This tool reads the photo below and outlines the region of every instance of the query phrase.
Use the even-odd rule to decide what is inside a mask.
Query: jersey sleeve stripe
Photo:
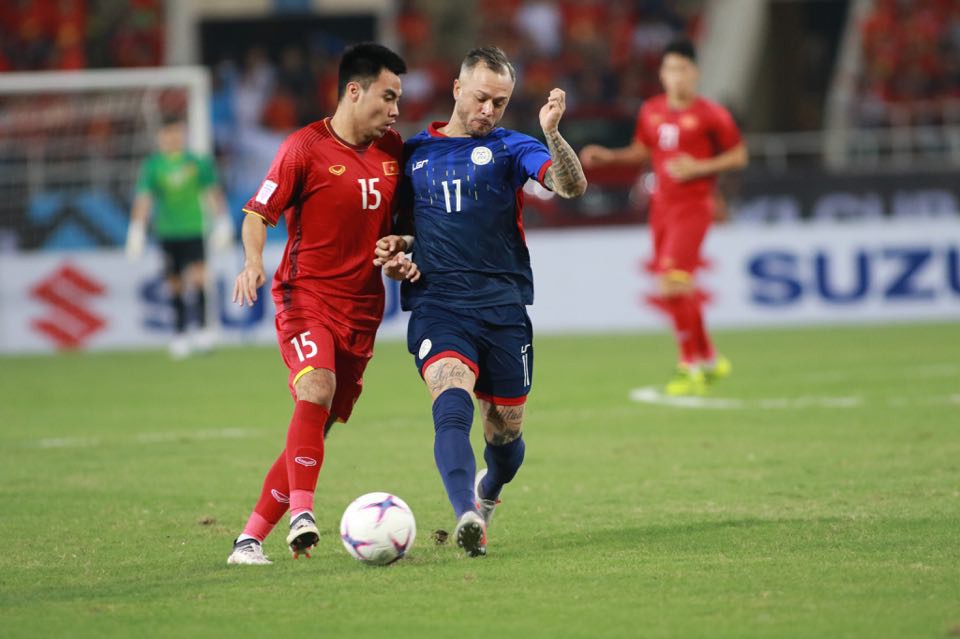
[[[546,172],[553,164],[552,159],[547,159],[541,167],[538,172],[537,177],[537,181],[541,183],[545,188],[547,188],[544,183],[544,179]]]
[[[263,221],[271,227],[276,227],[276,224],[272,223],[263,215],[255,211],[253,211],[247,208],[242,208],[242,212],[246,214],[251,214],[261,218]]]

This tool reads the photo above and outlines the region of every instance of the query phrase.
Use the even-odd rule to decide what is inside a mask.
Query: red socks
[[[667,297],[665,305],[672,317],[681,363],[687,365],[697,364],[699,357],[697,329],[697,319],[699,315],[699,304],[693,296],[685,295]]]
[[[260,497],[244,529],[242,534],[253,537],[262,542],[280,520],[288,508],[289,494],[285,457],[285,451],[281,453],[268,472],[264,481]]]
[[[706,329],[703,316],[702,303],[699,298],[695,298],[695,316],[693,328],[697,351],[701,362],[705,362],[710,363],[714,361],[716,356],[712,343]]]
[[[307,510],[312,511],[315,490],[324,455],[324,429],[329,417],[329,410],[322,405],[302,400],[297,400],[288,432],[285,453],[287,479],[290,489],[290,505],[291,517]]]

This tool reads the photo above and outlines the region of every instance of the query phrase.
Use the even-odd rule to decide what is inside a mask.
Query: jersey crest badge
[[[471,154],[471,161],[476,165],[480,166],[485,165],[491,162],[493,158],[492,152],[486,146],[479,146],[474,148]]]
[[[388,176],[397,175],[399,172],[398,161],[386,161],[382,163],[383,173]]]
[[[699,125],[699,120],[696,116],[689,114],[685,114],[680,119],[680,124],[682,128],[689,130],[695,129]]]
[[[344,165],[333,165],[329,167],[329,172],[337,176],[341,175],[345,172],[346,168]]]

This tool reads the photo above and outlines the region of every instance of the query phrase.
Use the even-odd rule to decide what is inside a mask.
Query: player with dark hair
[[[166,116],[157,134],[157,151],[144,160],[139,173],[126,244],[126,253],[130,259],[138,259],[144,250],[147,224],[152,212],[152,231],[159,241],[164,260],[164,271],[174,315],[174,336],[170,344],[170,355],[177,359],[188,356],[193,348],[204,352],[213,346],[213,334],[206,330],[205,265],[204,237],[205,209],[214,212],[212,241],[216,247],[227,247],[233,240],[233,230],[224,195],[217,182],[213,159],[187,150],[187,125],[182,116]],[[187,335],[188,318],[191,312],[187,301],[192,297],[193,314],[200,325],[193,345]]]
[[[412,251],[424,277],[402,286],[402,306],[412,312],[408,327],[408,347],[430,392],[435,430],[434,458],[457,519],[455,538],[469,556],[486,555],[486,531],[502,489],[518,472],[526,451],[521,432],[527,395],[531,390],[533,367],[532,327],[525,306],[533,303],[533,279],[522,224],[523,185],[531,178],[565,198],[580,196],[588,186],[575,153],[557,130],[565,105],[565,92],[554,88],[538,114],[547,145],[527,135],[497,127],[513,92],[516,74],[503,52],[493,46],[469,51],[453,84],[455,107],[448,122],[435,122],[406,143],[400,214],[410,213],[416,241]],[[478,473],[469,437],[474,411],[471,393],[476,394],[484,427],[486,468]],[[389,236],[377,243],[377,263],[409,248],[409,238]]]
[[[402,140],[391,127],[397,121],[404,61],[384,46],[364,42],[346,50],[339,67],[340,102],[333,116],[309,125],[290,135],[282,144],[257,194],[246,203],[242,234],[246,262],[235,283],[234,302],[254,304],[258,289],[266,280],[262,259],[267,224],[275,225],[285,213],[289,238],[271,290],[277,308],[276,325],[281,355],[289,371],[289,386],[295,402],[285,447],[268,472],[259,499],[227,562],[231,564],[268,564],[261,543],[289,508],[291,521],[287,542],[294,557],[308,553],[319,539],[313,507],[316,484],[324,456],[324,437],[335,420],[346,422],[362,389],[362,375],[373,352],[374,339],[384,311],[384,292],[380,270],[370,263],[370,254],[378,239],[391,231],[394,198],[402,162]],[[382,265],[391,278],[417,280],[417,267],[402,255]]]
[[[653,238],[654,262],[664,307],[672,318],[679,351],[679,362],[676,375],[666,386],[667,393],[673,395],[693,395],[705,393],[707,382],[730,375],[731,367],[729,360],[715,352],[704,323],[701,300],[697,292],[694,277],[701,260],[700,249],[713,219],[716,175],[743,168],[748,162],[748,153],[729,111],[697,94],[699,74],[694,47],[689,41],[680,40],[670,44],[663,54],[660,76],[665,92],[646,101],[639,111],[633,140],[629,146],[615,149],[590,144],[581,150],[580,156],[586,169],[615,164],[640,164],[650,159],[657,179],[650,207],[650,226]]]

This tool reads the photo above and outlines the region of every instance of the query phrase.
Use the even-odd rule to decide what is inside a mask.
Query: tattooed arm
[[[552,162],[544,178],[544,184],[563,198],[578,197],[586,191],[587,183],[584,172],[577,155],[559,132],[558,125],[565,109],[565,92],[559,89],[553,89],[546,104],[540,110],[540,120],[546,139]]]

